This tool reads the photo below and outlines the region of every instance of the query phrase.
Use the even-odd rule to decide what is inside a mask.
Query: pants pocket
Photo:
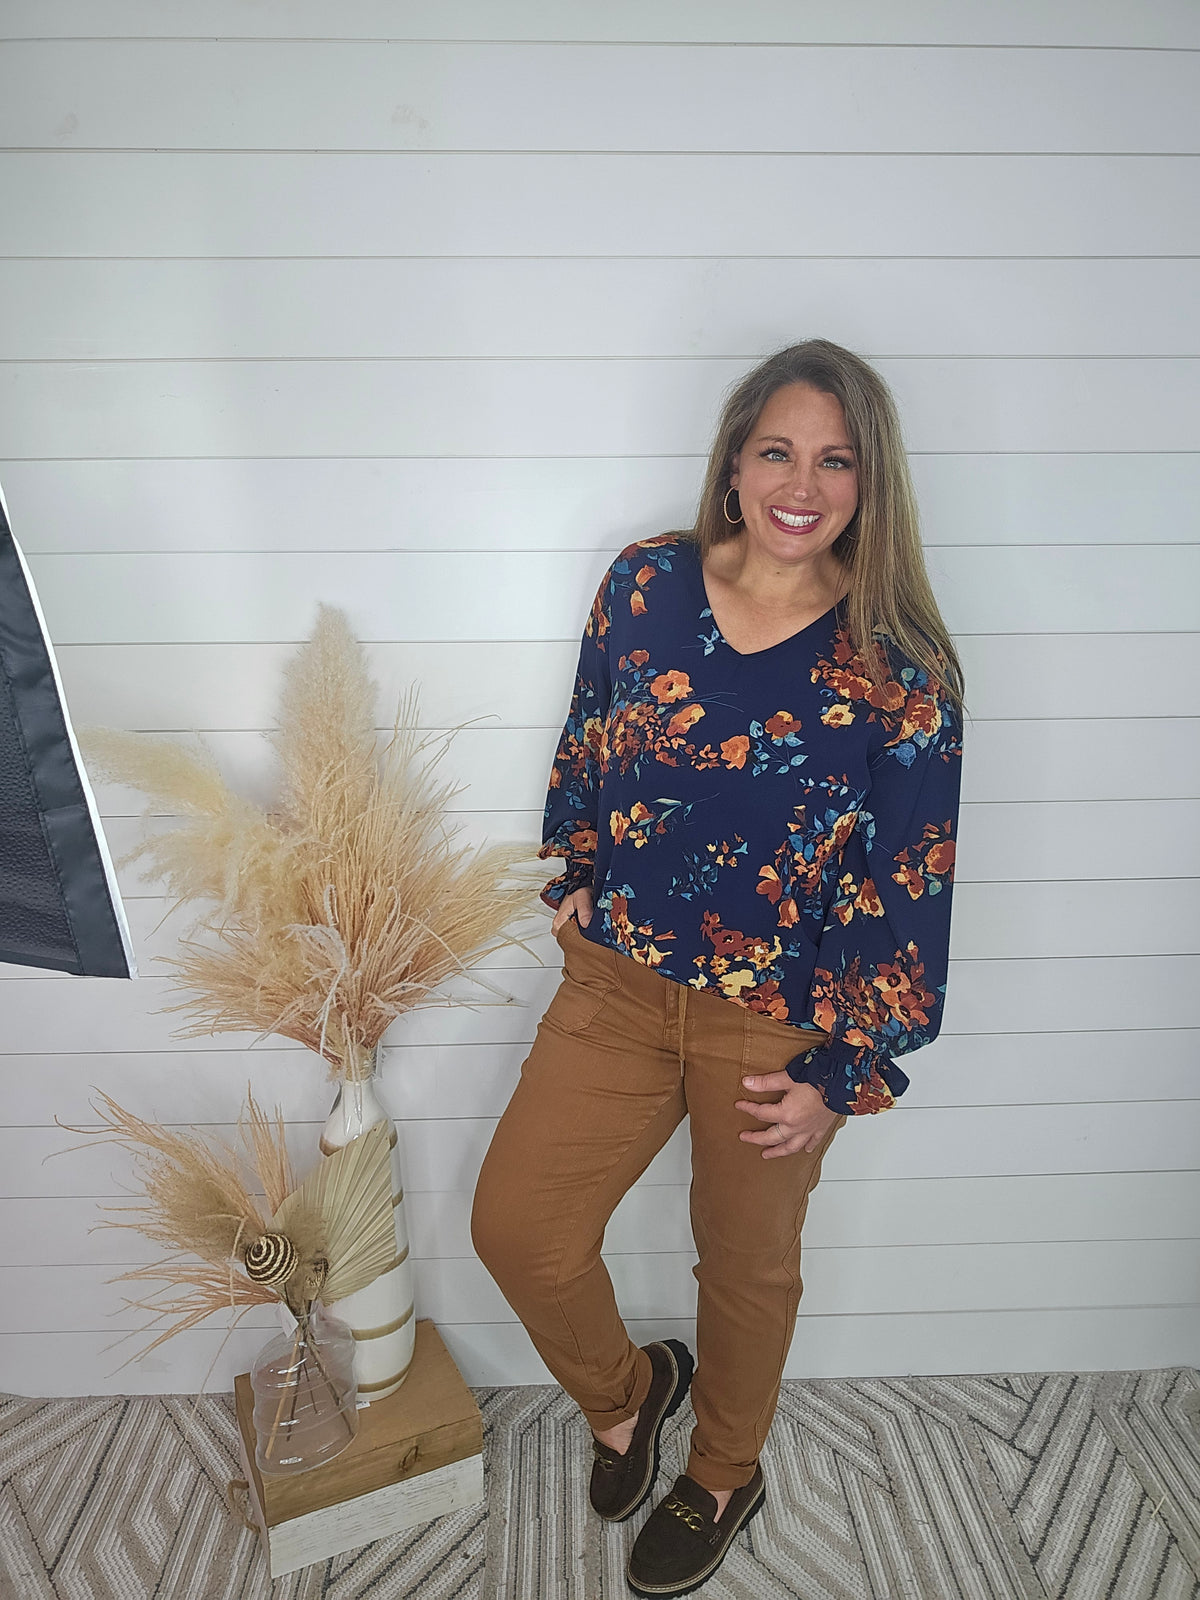
[[[580,1034],[588,1028],[620,987],[614,967],[615,955],[609,948],[594,945],[585,937],[572,915],[555,936],[563,953],[563,978],[545,1014],[545,1019],[567,1033]]]

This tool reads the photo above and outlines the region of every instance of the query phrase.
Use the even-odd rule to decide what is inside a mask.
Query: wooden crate
[[[479,1503],[483,1500],[482,1422],[479,1410],[432,1321],[418,1320],[413,1362],[407,1379],[395,1394],[358,1411],[359,1434],[346,1450],[323,1466],[290,1476],[262,1475],[254,1460],[253,1397],[248,1373],[235,1378],[235,1402],[250,1511],[263,1539],[272,1578],[441,1515]]]

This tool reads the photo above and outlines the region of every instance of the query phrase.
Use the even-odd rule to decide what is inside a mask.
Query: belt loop
[[[683,1075],[685,1062],[685,1042],[684,1038],[685,1032],[686,1008],[688,989],[687,983],[680,985],[681,992],[680,996],[679,1019],[679,1057],[681,1076]]]

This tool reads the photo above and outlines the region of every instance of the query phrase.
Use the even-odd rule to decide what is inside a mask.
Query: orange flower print
[[[952,884],[955,860],[955,844],[951,835],[952,819],[948,819],[942,824],[928,823],[924,826],[921,839],[916,845],[902,849],[895,857],[899,870],[892,874],[893,880],[905,886],[912,900],[918,899],[927,891],[932,895],[937,894],[945,884]]]
[[[881,685],[869,687],[864,697],[872,706],[889,711],[896,711],[905,705],[907,697],[904,686],[893,680],[889,680]]]
[[[925,853],[924,862],[927,871],[938,876],[944,876],[952,872],[955,860],[955,842],[949,839],[935,844]]]
[[[630,599],[630,609],[632,615],[637,616],[646,614],[647,609],[644,597],[640,590],[635,589],[631,592]]]
[[[878,917],[885,913],[874,882],[869,878],[864,881],[861,889],[854,899],[854,909],[871,916]]]
[[[788,733],[800,731],[802,726],[800,719],[792,716],[790,712],[780,710],[764,724],[766,731],[777,739]]]
[[[666,954],[655,941],[673,940],[677,937],[674,931],[659,931],[648,923],[635,923],[630,914],[629,900],[626,895],[613,891],[603,896],[597,903],[598,909],[606,916],[620,948],[643,965],[655,967],[661,964]]]
[[[766,896],[772,905],[777,904],[783,894],[783,886],[778,873],[769,865],[760,866],[759,873],[760,881],[756,887],[756,892]]]
[[[837,1020],[837,1012],[832,1003],[830,995],[823,991],[818,993],[814,992],[814,1027],[831,1034]]]
[[[597,834],[595,828],[587,824],[582,824],[572,829],[568,837],[569,848],[572,855],[579,857],[594,857],[597,845]]]
[[[750,745],[749,737],[742,735],[737,735],[721,743],[721,753],[727,767],[731,770],[744,768]]]
[[[641,802],[635,802],[628,817],[615,809],[610,816],[610,829],[615,843],[621,843],[632,829],[635,849],[644,846],[647,841],[646,831],[638,825],[654,818],[654,813]]]
[[[931,737],[939,731],[943,720],[939,704],[933,696],[925,694],[911,696],[905,712],[905,727]]]
[[[671,703],[688,698],[693,692],[688,674],[674,669],[656,676],[650,684],[650,689],[655,698],[662,704]]]
[[[838,703],[827,708],[821,715],[821,720],[824,725],[830,727],[843,727],[852,724],[855,719],[855,714],[849,706]]]
[[[852,878],[848,876],[842,880],[839,886],[839,896],[831,908],[833,914],[843,926],[848,926],[853,917],[855,888]]]
[[[694,703],[681,708],[671,719],[667,726],[666,732],[668,737],[672,738],[684,734],[696,722],[705,715],[704,708]]]
[[[656,568],[645,564],[638,572],[635,579],[636,583],[640,586],[644,586],[649,580],[655,576]]]
[[[635,650],[629,654],[628,661],[638,667],[645,665],[649,661],[650,657],[648,652],[644,650]]]
[[[609,619],[601,595],[597,594],[592,604],[586,624],[586,631],[589,636],[601,640],[609,630]]]
[[[934,1003],[935,996],[924,989],[924,966],[918,962],[916,945],[910,942],[905,956],[898,951],[896,963],[880,963],[873,981],[894,1018],[908,1029],[915,1024],[928,1025],[927,1008]]]
[[[898,872],[892,874],[893,881],[906,888],[913,901],[919,899],[924,892],[925,883],[920,871],[909,866],[903,865]]]
[[[856,1085],[853,1103],[853,1107],[855,1115],[878,1113],[891,1108],[895,1102],[894,1097],[876,1070],[872,1070],[869,1078]]]

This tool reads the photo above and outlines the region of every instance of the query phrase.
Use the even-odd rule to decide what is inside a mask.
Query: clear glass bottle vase
[[[348,1447],[358,1432],[357,1391],[354,1370],[354,1340],[349,1328],[315,1302],[309,1313],[298,1320],[292,1330],[275,1336],[260,1352],[251,1369],[257,1466],[265,1474],[284,1475],[305,1471],[333,1459]]]

